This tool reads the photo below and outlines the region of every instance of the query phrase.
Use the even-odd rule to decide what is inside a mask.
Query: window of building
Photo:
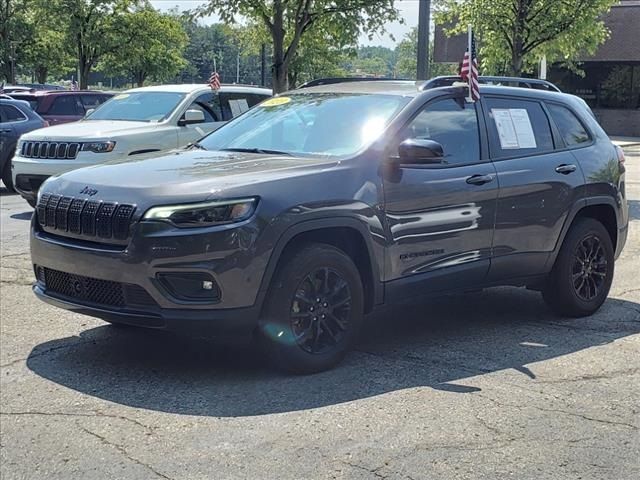
[[[590,138],[589,134],[578,118],[567,108],[560,105],[549,103],[547,106],[555,123],[567,146],[571,146],[589,142]]]
[[[410,122],[401,133],[399,143],[408,138],[427,139],[435,141],[442,145],[444,153],[444,163],[449,164],[465,164],[476,163],[480,161],[480,149],[479,128],[475,105],[467,103],[462,99],[448,98],[431,103]]]

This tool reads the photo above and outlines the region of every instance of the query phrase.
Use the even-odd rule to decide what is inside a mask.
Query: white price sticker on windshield
[[[526,109],[492,109],[491,112],[496,125],[502,149],[521,149],[536,148],[537,146],[529,115]]]

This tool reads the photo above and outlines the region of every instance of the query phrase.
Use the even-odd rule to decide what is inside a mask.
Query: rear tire
[[[14,154],[10,154],[9,159],[6,163],[4,168],[2,172],[2,180],[6,188],[10,192],[15,192],[13,184],[11,168],[11,159]]]
[[[596,312],[607,298],[613,278],[614,270],[614,249],[609,234],[603,225],[596,220],[589,218],[581,218],[572,226],[563,243],[547,283],[542,290],[544,300],[553,311],[563,316],[576,317],[588,316]]]
[[[279,369],[300,374],[307,374],[330,369],[342,360],[355,342],[363,321],[364,301],[363,287],[359,272],[352,259],[341,250],[326,244],[308,244],[283,257],[272,281],[265,304],[265,315],[259,334],[262,345],[268,355]]]

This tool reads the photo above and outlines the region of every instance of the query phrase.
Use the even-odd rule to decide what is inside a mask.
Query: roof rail
[[[296,88],[298,89],[326,85],[341,83],[355,82],[366,81],[409,81],[408,79],[400,78],[376,77],[332,77],[326,78],[315,79],[304,83]]]
[[[544,90],[548,91],[561,92],[559,88],[551,82],[542,79],[518,77],[498,76],[479,76],[479,83],[489,85],[497,85]],[[447,86],[452,86],[454,82],[459,82],[464,81],[458,76],[439,76],[426,81],[418,89],[425,90],[432,88]]]

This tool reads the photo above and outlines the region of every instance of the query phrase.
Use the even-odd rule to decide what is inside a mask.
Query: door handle
[[[484,185],[484,184],[492,182],[494,178],[492,175],[474,175],[466,179],[466,183],[474,185]]]
[[[558,173],[564,174],[566,175],[576,171],[577,168],[576,165],[570,164],[562,164],[555,168],[555,171]]]
[[[12,131],[12,129],[0,129],[0,132],[5,133],[11,133]]]

